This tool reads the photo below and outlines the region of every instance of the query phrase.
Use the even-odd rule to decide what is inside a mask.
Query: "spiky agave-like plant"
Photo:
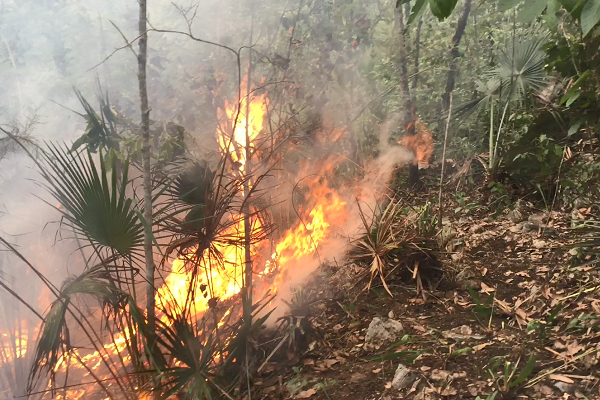
[[[420,232],[418,221],[413,221],[404,214],[401,201],[393,199],[384,207],[375,209],[367,216],[357,199],[358,207],[364,230],[361,237],[355,241],[354,246],[350,253],[352,259],[370,263],[369,274],[369,281],[365,289],[369,290],[374,280],[378,275],[388,295],[393,296],[385,280],[387,267],[392,263],[392,259],[399,257],[398,253],[408,257],[412,253],[424,251],[421,245],[426,239]]]

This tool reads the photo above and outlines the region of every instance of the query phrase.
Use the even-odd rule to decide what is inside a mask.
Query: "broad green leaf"
[[[569,107],[570,107],[570,105],[580,97],[581,93],[581,92],[577,91],[574,95],[570,97],[566,103],[566,106]]]
[[[581,125],[581,122],[577,122],[570,127],[568,131],[568,136],[572,136],[574,134],[578,132]]]
[[[581,24],[581,28],[584,36],[588,34],[600,20],[600,0],[588,0],[583,7],[580,20]]]
[[[431,11],[439,20],[443,20],[447,18],[452,12],[457,4],[458,0],[429,0],[430,7]]]
[[[533,371],[534,367],[535,369],[536,362],[535,355],[531,354],[527,363],[521,372],[516,379],[509,383],[509,388],[513,388],[524,382]]]
[[[578,90],[583,84],[592,74],[590,70],[586,70],[577,80],[569,90],[561,99],[559,103],[560,106],[566,102],[577,93],[578,93]]]
[[[529,23],[542,14],[547,5],[548,0],[527,0],[522,8],[519,12],[517,18],[517,22],[525,23]]]
[[[75,141],[71,147],[70,151],[72,152],[77,150],[78,148],[87,143],[89,138],[88,137],[87,133],[85,133],[79,138]]]
[[[471,353],[473,350],[474,349],[470,347],[466,347],[453,351],[450,355],[450,357],[457,357]]]
[[[564,8],[567,12],[569,12],[574,19],[578,19],[580,18],[583,6],[587,0],[558,0],[558,1]]]
[[[499,0],[498,3],[498,11],[503,12],[513,8],[521,2],[521,0]]]
[[[560,9],[561,6],[558,0],[549,0],[547,8],[546,13],[544,16],[544,18],[548,24],[550,28],[551,28],[555,29],[558,24],[558,19],[556,15],[556,14]]]
[[[407,23],[407,27],[411,25],[414,21],[419,20],[426,10],[427,0],[417,0],[415,4],[413,6]]]

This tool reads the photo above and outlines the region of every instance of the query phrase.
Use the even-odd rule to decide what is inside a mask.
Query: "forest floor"
[[[396,271],[385,278],[393,298],[384,289],[377,277],[369,291],[364,290],[368,280],[357,281],[366,266],[349,263],[323,266],[304,290],[305,298],[314,300],[303,315],[302,332],[298,329],[291,335],[297,340],[277,340],[269,345],[271,350],[278,342],[282,346],[263,368],[255,381],[252,398],[368,399],[443,399],[468,398],[497,399],[536,398],[591,399],[600,397],[600,372],[597,367],[600,356],[600,331],[597,317],[600,313],[600,275],[596,264],[585,265],[585,259],[574,262],[574,252],[566,246],[571,238],[571,210],[548,211],[523,204],[516,215],[508,209],[494,217],[487,206],[463,207],[458,213],[455,195],[445,199],[447,236],[428,269],[421,259],[420,274],[423,290],[419,290],[413,275]],[[399,321],[403,328],[395,327],[387,341],[366,343],[366,335],[374,318]],[[410,199],[417,206],[437,196],[433,187]],[[467,197],[471,204],[484,201],[482,191]],[[584,218],[590,209],[580,209],[577,216]],[[442,274],[430,273],[438,268]]]

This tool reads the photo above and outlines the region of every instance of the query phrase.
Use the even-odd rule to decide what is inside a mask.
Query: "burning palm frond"
[[[30,373],[28,386],[29,390],[35,385],[37,380],[49,376],[51,382],[54,382],[55,375],[61,364],[73,354],[76,358],[80,358],[71,343],[70,332],[67,323],[67,313],[79,320],[75,313],[69,308],[76,295],[87,295],[97,298],[106,304],[110,304],[115,308],[121,309],[121,305],[128,295],[116,287],[111,272],[117,272],[103,266],[96,266],[85,271],[79,276],[64,283],[57,298],[51,305],[49,310],[44,319],[37,344]],[[87,328],[82,324],[83,329]],[[89,338],[93,340],[97,338]]]

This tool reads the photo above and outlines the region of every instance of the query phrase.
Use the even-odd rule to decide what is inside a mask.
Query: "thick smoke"
[[[380,153],[377,157],[366,164],[362,179],[354,186],[341,188],[337,191],[346,204],[343,211],[345,217],[343,221],[327,220],[331,224],[329,237],[318,245],[318,252],[292,261],[286,266],[285,279],[277,286],[277,297],[273,305],[277,307],[270,317],[271,322],[284,315],[287,311],[287,306],[281,299],[288,301],[291,299],[293,291],[303,284],[307,279],[319,266],[321,262],[343,261],[347,254],[352,241],[365,230],[360,214],[361,209],[366,213],[365,217],[369,218],[369,210],[376,210],[378,206],[390,193],[386,190],[389,186],[392,175],[395,169],[411,162],[414,157],[413,153],[408,151],[402,147],[388,144],[390,130],[395,121],[391,120],[381,125],[380,133]]]
[[[77,112],[83,111],[72,89],[77,88],[94,106],[98,91],[108,96],[116,110],[135,121],[139,121],[139,104],[136,72],[137,60],[125,43],[137,37],[138,2],[134,1],[52,0],[7,0],[0,10],[0,123],[5,128],[27,125],[27,120],[35,117],[38,122],[30,133],[42,147],[45,141],[73,142],[85,131],[86,123]],[[215,146],[216,122],[216,105],[213,93],[219,88],[230,102],[236,99],[237,69],[235,58],[228,50],[196,42],[181,34],[150,32],[149,47],[148,85],[153,119],[178,123],[187,129],[189,142],[197,145],[198,153],[207,153],[206,143]],[[58,287],[68,277],[80,272],[84,264],[77,243],[59,224],[60,214],[50,206],[55,204],[45,189],[37,184],[41,179],[36,167],[24,154],[16,152],[0,160],[0,236],[12,243]],[[331,228],[331,238],[319,245],[319,257],[307,256],[288,266],[289,275],[279,287],[279,299],[290,299],[290,288],[301,283],[318,267],[319,260],[341,259],[347,250],[348,238],[358,232],[361,224],[356,199],[372,210],[385,193],[378,192],[389,180],[393,169],[410,161],[411,155],[397,146],[388,146],[391,129],[398,124],[391,119],[381,128],[379,157],[366,164],[361,183],[336,190],[347,203],[345,222]],[[247,44],[251,23],[249,12],[238,1],[214,1],[199,2],[198,9],[174,6],[169,2],[149,2],[149,20],[154,28],[188,32],[186,17],[196,16],[192,26],[195,36],[237,49]],[[295,18],[288,8],[288,2],[274,0],[266,3],[256,2],[254,33],[259,68],[271,74],[271,66],[264,60],[273,60],[276,54],[288,54],[288,27],[282,29],[281,16],[289,23]],[[330,77],[314,97],[311,107],[323,110],[322,117],[337,126],[344,126],[352,118],[345,112],[353,107],[342,99],[347,86],[357,91],[368,86],[366,79],[355,79],[332,90],[331,70],[344,65],[335,49],[325,48],[332,56],[322,64],[323,75]],[[43,313],[52,299],[22,262],[3,251],[0,255],[0,277],[15,287],[21,296]],[[306,53],[306,47],[299,46],[293,50],[290,70],[312,67],[314,55]],[[295,181],[286,182],[279,182],[281,196],[272,200],[288,210]],[[0,292],[0,299],[5,309],[20,307],[6,293]],[[346,55],[345,63],[355,69],[361,53],[357,51],[353,57]],[[38,323],[29,312],[19,308],[17,314]],[[0,330],[6,328],[6,319],[0,319]],[[282,49],[272,48],[281,37]],[[329,33],[320,38],[329,46]],[[302,171],[306,174],[321,172],[313,165],[314,170]],[[285,306],[280,306],[277,312],[285,312]],[[306,83],[307,90],[317,90]],[[380,11],[374,8],[372,18]],[[291,72],[286,79],[295,79]]]

